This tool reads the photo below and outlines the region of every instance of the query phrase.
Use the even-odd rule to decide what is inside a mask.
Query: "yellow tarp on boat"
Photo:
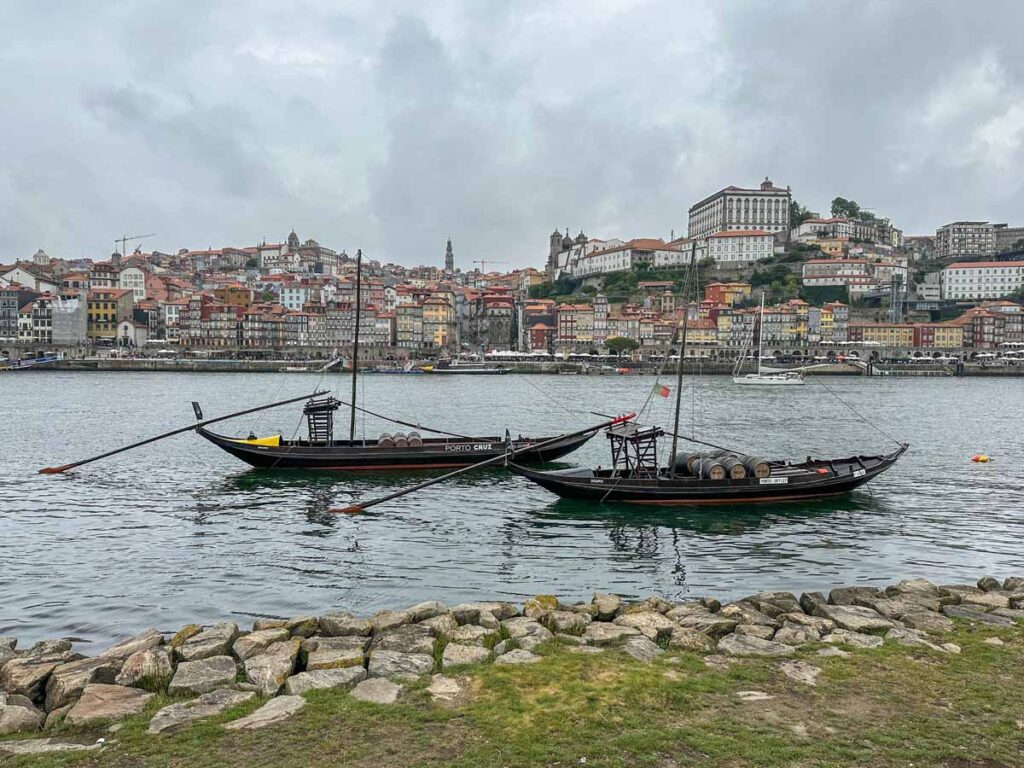
[[[247,439],[236,439],[234,442],[251,445],[274,447],[279,447],[280,445],[281,435],[275,435],[267,437]]]

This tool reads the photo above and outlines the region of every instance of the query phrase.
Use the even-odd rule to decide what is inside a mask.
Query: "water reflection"
[[[771,503],[739,507],[684,506],[658,507],[613,503],[595,504],[577,500],[561,499],[531,511],[530,518],[540,527],[546,525],[561,526],[567,521],[594,521],[606,523],[611,530],[634,528],[665,528],[677,531],[714,535],[737,536],[773,525],[790,525],[843,512],[882,512],[884,505],[866,494],[859,493],[840,499],[827,499],[785,504]]]

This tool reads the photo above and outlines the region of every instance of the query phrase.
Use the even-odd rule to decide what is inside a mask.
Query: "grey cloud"
[[[1024,162],[1024,51],[1016,40],[1024,9],[1016,2],[988,2],[982,9],[961,2],[848,2],[622,3],[353,1],[340,10],[331,0],[246,5],[222,2],[61,5],[57,14],[26,2],[10,4],[0,78],[8,109],[0,126],[0,262],[29,255],[40,246],[56,254],[104,256],[121,229],[157,230],[159,249],[245,243],[281,236],[292,227],[333,246],[409,263],[440,261],[446,236],[452,235],[460,264],[482,258],[539,266],[550,228],[568,226],[598,236],[662,236],[685,230],[687,206],[723,184],[754,184],[767,174],[812,208],[825,209],[833,195],[852,197],[890,216],[910,233],[927,232],[953,218],[977,217],[1024,222],[1024,189],[1017,170]]]

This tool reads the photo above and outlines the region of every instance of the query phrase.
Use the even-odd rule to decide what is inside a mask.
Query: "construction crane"
[[[483,260],[473,260],[472,263],[480,265],[480,272],[486,274],[486,264],[507,264],[507,261]]]
[[[126,246],[127,241],[134,241],[156,236],[156,233],[149,233],[149,234],[130,236],[121,236],[123,237],[115,240],[115,246],[119,243],[121,244],[121,248],[120,252],[122,257],[127,257]]]

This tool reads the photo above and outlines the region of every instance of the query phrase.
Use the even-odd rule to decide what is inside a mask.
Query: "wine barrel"
[[[406,434],[397,431],[394,435],[394,441],[395,447],[403,448],[409,446],[409,440]]]
[[[392,435],[388,433],[382,433],[379,437],[377,443],[378,447],[387,448],[391,448],[395,447],[395,443],[394,439]]]
[[[730,479],[738,480],[745,479],[748,474],[746,466],[738,458],[730,456],[721,459],[721,462],[727,474]]]
[[[718,459],[732,454],[724,450],[711,450],[713,451],[693,452],[684,454],[683,458],[686,464],[687,469],[690,474],[696,474],[697,470],[696,465],[698,461],[709,459]]]
[[[411,431],[407,436],[408,442],[409,447],[421,447],[423,444],[423,440],[419,433],[415,431]]]
[[[722,462],[717,459],[711,458],[707,458],[699,461],[694,467],[694,474],[702,478],[714,480],[723,480],[726,476],[726,469]]]
[[[766,460],[761,457],[743,456],[742,461],[747,470],[749,476],[756,478],[766,478],[770,476],[771,472],[770,466]]]

